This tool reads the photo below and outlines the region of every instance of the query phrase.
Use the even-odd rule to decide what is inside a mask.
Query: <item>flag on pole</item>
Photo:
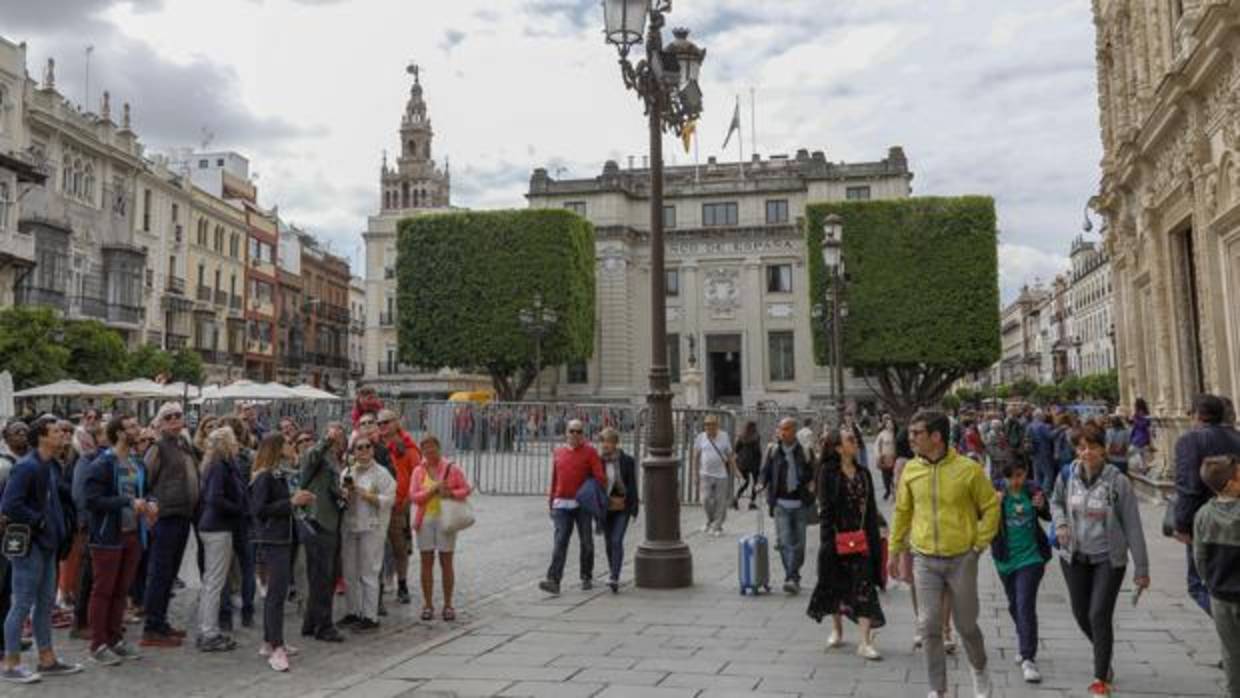
[[[685,124],[681,131],[680,136],[686,153],[688,153],[696,131],[696,120],[691,120]]]
[[[732,134],[738,132],[741,124],[740,120],[739,103],[739,97],[736,102],[732,119],[722,148],[725,149],[730,141]]]

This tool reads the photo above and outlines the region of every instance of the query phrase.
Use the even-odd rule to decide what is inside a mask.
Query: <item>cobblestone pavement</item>
[[[276,675],[255,655],[262,629],[239,631],[240,650],[208,656],[190,649],[147,651],[142,661],[113,669],[89,667],[84,674],[25,688],[0,685],[0,695],[97,696],[218,696],[387,698],[393,696],[619,696],[712,698],[718,696],[926,696],[922,658],[911,650],[913,629],[908,590],[895,587],[882,598],[888,622],[876,640],[886,659],[872,664],[854,656],[856,629],[846,626],[846,648],[824,653],[827,626],[818,626],[804,614],[809,595],[740,597],[735,583],[736,535],[754,526],[753,514],[733,512],[724,538],[707,538],[695,532],[703,519],[698,508],[685,508],[683,521],[694,556],[696,585],[691,590],[656,592],[625,586],[615,597],[606,590],[585,592],[568,583],[561,598],[548,599],[534,587],[549,559],[550,529],[542,498],[479,497],[476,502],[479,523],[461,537],[458,573],[460,620],[454,624],[416,622],[417,605],[388,604],[392,613],[381,632],[337,645],[298,641],[299,617],[291,605],[285,629],[302,651],[288,674]],[[1134,609],[1127,581],[1117,613],[1117,695],[1204,696],[1221,693],[1218,644],[1212,625],[1184,594],[1182,547],[1158,536],[1161,508],[1147,504],[1143,512],[1151,548],[1153,586]],[[981,566],[982,620],[998,696],[1083,696],[1091,668],[1089,647],[1070,617],[1060,571],[1050,567],[1039,600],[1043,683],[1037,688],[1024,684],[1012,660],[1015,637],[994,565],[986,558]],[[174,614],[183,623],[195,607],[192,566],[187,562],[184,576],[192,589],[177,595]],[[971,695],[966,663],[949,659],[955,695]],[[82,661],[86,647],[60,633],[57,647],[71,659]],[[804,577],[812,584],[817,543],[812,539]],[[629,551],[644,535],[641,525],[629,530]],[[575,541],[564,578],[576,578]],[[604,570],[602,547],[597,545],[596,572]],[[778,559],[772,559],[773,578],[782,581]]]

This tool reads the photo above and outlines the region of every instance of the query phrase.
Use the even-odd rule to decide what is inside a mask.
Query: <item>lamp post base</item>
[[[691,586],[693,582],[692,557],[689,547],[681,538],[679,485],[680,463],[674,456],[651,453],[642,461],[642,483],[645,520],[645,540],[638,546],[634,560],[635,585],[640,588],[661,589],[677,589]],[[670,406],[670,400],[660,403]]]
[[[692,586],[693,568],[692,558],[689,548],[683,541],[662,542],[654,541],[646,541],[639,545],[636,552],[634,565],[636,586],[640,588],[655,589],[678,589]]]

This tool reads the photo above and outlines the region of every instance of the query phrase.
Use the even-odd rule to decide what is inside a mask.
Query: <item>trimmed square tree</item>
[[[565,209],[531,209],[425,215],[402,220],[399,225],[396,269],[399,352],[400,362],[430,369],[453,368],[489,373],[499,400],[520,401],[542,368],[588,358],[593,354],[595,314],[594,231],[589,221]],[[541,366],[535,367],[536,339],[520,323],[521,310],[532,307],[537,297],[557,318],[542,339]]]
[[[824,219],[833,212],[843,219],[842,255],[847,278],[843,296],[847,314],[842,323],[844,364],[863,378],[897,419],[906,420],[919,408],[938,405],[953,383],[968,373],[988,368],[1001,354],[996,217],[993,199],[976,195],[951,198],[935,197],[812,204],[806,210],[806,244],[811,304],[823,301],[829,282],[821,255]],[[820,323],[813,323],[815,361],[827,365],[830,344]]]

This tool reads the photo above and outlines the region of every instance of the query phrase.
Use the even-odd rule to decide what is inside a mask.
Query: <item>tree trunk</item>
[[[965,373],[958,369],[950,369],[921,365],[895,365],[876,369],[877,385],[873,383],[868,375],[864,374],[867,385],[876,393],[883,404],[899,424],[907,424],[919,409],[937,407],[952,384]]]

